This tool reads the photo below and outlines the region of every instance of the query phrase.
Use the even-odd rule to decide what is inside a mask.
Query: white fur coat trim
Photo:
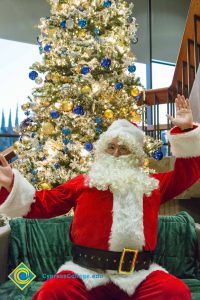
[[[144,233],[143,218],[143,195],[141,191],[136,193],[132,190],[120,195],[119,191],[117,194],[113,193],[113,210],[112,214],[113,218],[110,236],[109,241],[109,250],[116,251],[121,251],[125,248],[128,248],[142,250],[145,243]]]
[[[143,280],[145,280],[148,275],[155,271],[160,270],[168,273],[164,268],[154,263],[152,264],[148,270],[142,270],[133,272],[133,274],[129,275],[110,274],[105,272],[105,273],[100,272],[98,273],[94,271],[80,266],[76,264],[71,261],[67,262],[59,268],[58,273],[62,271],[71,271],[78,275],[77,277],[81,279],[82,279],[87,290],[90,290],[95,287],[105,285],[109,283],[110,282],[112,282],[125,292],[130,296],[133,295],[136,289]]]
[[[195,157],[200,156],[200,128],[199,124],[195,124],[199,126],[198,127],[190,131],[179,134],[171,134],[171,129],[168,135],[169,141],[171,145],[172,154],[176,157],[184,158],[188,157]]]
[[[35,194],[35,189],[17,170],[13,169],[14,175],[14,182],[12,190],[5,201],[1,206],[0,204],[0,213],[2,213],[10,217],[21,217],[26,215],[29,211],[32,203],[35,202],[34,196]]]

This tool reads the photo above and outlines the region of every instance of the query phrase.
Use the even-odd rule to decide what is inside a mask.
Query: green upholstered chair
[[[71,246],[68,233],[72,221],[72,217],[62,216],[63,217],[48,219],[14,219],[10,221],[10,231],[5,237],[5,231],[2,235],[0,230],[0,276],[1,280],[0,289],[0,300],[30,300],[45,280],[45,274],[53,275],[63,263],[71,258]],[[198,243],[200,243],[200,225],[196,224],[190,215],[185,212],[183,212],[175,216],[159,216],[158,239],[157,247],[155,252],[154,261],[163,266],[172,274],[178,277],[188,285],[191,291],[193,300],[200,300],[200,295],[199,252]],[[35,273],[36,278],[22,291],[7,277],[22,261]],[[9,237],[9,242],[5,241],[7,236]]]

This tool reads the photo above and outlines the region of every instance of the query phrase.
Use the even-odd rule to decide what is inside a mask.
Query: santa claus
[[[192,113],[188,100],[178,94],[176,101],[176,118],[168,117],[175,126],[169,133],[169,138],[173,154],[177,157],[174,170],[169,172],[147,175],[142,168],[144,155],[143,148],[144,133],[138,128],[126,120],[118,120],[113,122],[106,132],[102,134],[96,144],[96,159],[88,174],[78,176],[51,190],[36,191],[23,177],[17,170],[11,169],[3,156],[0,157],[2,165],[0,169],[0,212],[12,217],[39,218],[50,218],[64,214],[73,207],[75,212],[70,231],[70,237],[73,244],[73,261],[67,262],[60,267],[55,277],[46,281],[34,296],[33,300],[53,300],[57,299],[76,300],[124,299],[159,300],[191,299],[190,292],[188,288],[183,282],[171,275],[160,266],[152,262],[152,255],[156,246],[158,215],[160,204],[172,199],[193,184],[200,176],[200,126],[193,123]]]

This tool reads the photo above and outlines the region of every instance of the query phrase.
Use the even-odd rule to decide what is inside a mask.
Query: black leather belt
[[[124,248],[122,252],[118,252],[112,251],[102,250],[94,248],[90,248],[73,244],[72,249],[73,262],[74,262],[84,267],[89,268],[93,268],[105,270],[116,270],[120,274],[131,274],[134,270],[138,271],[144,269],[148,269],[153,259],[153,252],[148,251],[144,251],[140,252],[137,250]]]

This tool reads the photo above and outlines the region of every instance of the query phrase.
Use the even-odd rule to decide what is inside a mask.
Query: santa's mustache
[[[90,187],[95,187],[100,190],[105,190],[109,189],[113,192],[117,192],[122,194],[127,192],[128,190],[132,190],[144,193],[149,192],[157,187],[157,180],[150,178],[139,166],[135,167],[136,163],[135,164],[134,156],[130,154],[117,157],[107,154],[102,154],[93,164],[88,174],[88,183]]]

